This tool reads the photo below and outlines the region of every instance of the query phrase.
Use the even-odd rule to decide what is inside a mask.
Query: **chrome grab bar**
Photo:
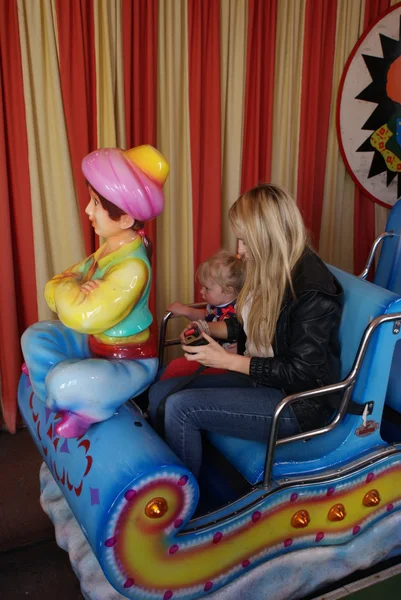
[[[375,240],[373,244],[368,257],[367,262],[363,271],[359,276],[361,279],[366,279],[375,256],[378,247],[381,241],[387,237],[393,237],[398,235],[392,231],[389,232],[385,232],[379,235]]]
[[[274,413],[270,437],[266,453],[263,483],[263,487],[270,488],[271,484],[275,450],[276,446],[299,440],[306,440],[328,432],[334,429],[342,419],[346,412],[352,390],[358,374],[371,337],[376,328],[382,324],[387,322],[401,320],[401,312],[388,315],[383,315],[378,317],[371,321],[365,330],[352,368],[348,376],[341,382],[313,390],[290,395],[283,399],[277,406]],[[279,419],[284,409],[299,400],[306,398],[311,398],[342,390],[345,390],[339,410],[330,424],[324,427],[309,432],[301,433],[295,435],[287,438],[277,439],[278,435]]]

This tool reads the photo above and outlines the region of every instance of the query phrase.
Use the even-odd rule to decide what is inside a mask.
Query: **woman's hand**
[[[208,367],[212,367],[234,371],[249,375],[251,357],[239,355],[225,350],[211,337],[203,332],[202,335],[209,343],[206,345],[198,346],[182,345],[185,358],[189,361],[197,361],[203,365]]]
[[[232,368],[232,363],[233,355],[225,350],[211,337],[203,332],[202,336],[208,341],[208,345],[194,346],[182,344],[182,347],[185,353],[184,356],[189,361],[196,361],[207,367],[212,367],[224,369],[228,369]]]

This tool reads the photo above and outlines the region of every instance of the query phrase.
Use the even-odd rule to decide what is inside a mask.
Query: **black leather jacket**
[[[338,332],[342,308],[343,292],[340,284],[319,257],[311,249],[306,249],[294,271],[293,278],[294,298],[290,289],[286,292],[277,325],[273,344],[274,358],[251,358],[250,367],[250,376],[257,384],[281,389],[287,394],[309,390],[340,381],[340,351]],[[299,401],[292,406],[302,431],[309,430],[324,425],[332,414],[334,405],[339,402],[336,396],[322,396],[321,399],[310,399]],[[246,338],[243,328],[235,318],[227,321],[228,337],[237,337],[239,354],[244,354]]]

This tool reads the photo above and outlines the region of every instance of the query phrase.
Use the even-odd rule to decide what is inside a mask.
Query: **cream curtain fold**
[[[336,47],[333,69],[333,89],[331,103],[327,158],[321,232],[319,251],[323,259],[349,272],[353,272],[354,208],[354,184],[347,170],[340,154],[336,130],[336,104],[340,80],[347,60],[353,48],[359,37],[364,16],[364,0],[338,0],[337,12]]]
[[[44,319],[52,315],[44,300],[43,292],[46,282],[56,273],[60,272],[84,257],[83,238],[69,153],[60,82],[57,43],[57,30],[55,26],[54,3],[50,0],[35,2],[28,0],[18,0],[18,9],[28,141],[36,274],[39,318]]]
[[[57,54],[57,59],[60,63],[59,47],[57,31],[58,31],[57,26],[58,28],[57,17],[57,11],[56,0],[51,0],[51,6],[53,25],[54,31],[56,32],[55,39],[56,48]]]
[[[95,0],[94,6],[96,66],[97,128],[98,140],[98,147],[115,147],[126,148],[124,93],[123,59],[122,38],[122,11],[121,0]]]
[[[167,305],[173,301],[187,303],[193,300],[194,288],[191,172],[188,84],[188,18],[186,2],[167,2],[159,0],[158,49],[158,148],[173,167],[164,187],[166,202],[164,212],[158,217],[157,234],[157,311],[159,323],[163,316]],[[176,334],[183,327],[176,320],[172,328]]]
[[[295,197],[297,189],[298,157],[297,149],[299,144],[300,122],[300,107],[302,84],[303,38],[305,11],[305,0],[282,0],[278,2],[274,91],[273,126],[273,146],[271,176],[271,181],[282,186]]]
[[[243,138],[246,71],[248,6],[248,0],[238,0],[234,2],[222,0],[220,4],[221,42],[221,124],[222,160],[222,245],[231,252],[236,252],[237,242],[228,221],[228,211],[240,194]]]

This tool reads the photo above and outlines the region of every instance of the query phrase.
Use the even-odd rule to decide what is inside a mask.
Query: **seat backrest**
[[[392,207],[386,226],[386,231],[395,233],[394,237],[388,237],[383,240],[381,251],[374,278],[375,284],[390,290],[401,295],[401,199]]]
[[[385,314],[391,305],[398,300],[398,296],[394,293],[352,275],[333,266],[328,266],[332,272],[342,285],[344,292],[344,300],[339,333],[341,352],[341,379],[345,378],[351,370],[354,361],[364,332],[369,323],[378,316]]]

